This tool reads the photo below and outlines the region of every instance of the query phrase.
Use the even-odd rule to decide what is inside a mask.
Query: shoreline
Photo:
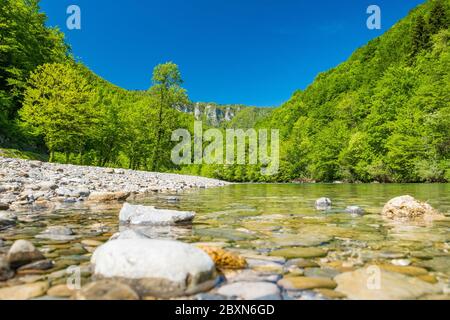
[[[129,198],[152,193],[176,193],[189,190],[210,188],[226,186],[231,183],[215,179],[167,173],[160,173],[122,169],[118,169],[43,162],[39,161],[0,157],[0,210],[20,211],[24,209],[53,209],[57,203],[74,203],[124,201]]]

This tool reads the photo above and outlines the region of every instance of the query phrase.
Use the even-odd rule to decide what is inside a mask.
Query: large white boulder
[[[194,212],[183,211],[167,210],[157,209],[152,206],[133,205],[125,203],[121,209],[119,218],[122,223],[126,223],[136,225],[172,225],[180,223],[184,223],[189,222],[193,220],[195,216]]]
[[[214,285],[216,280],[215,265],[209,256],[203,251],[191,245],[176,241],[143,239],[118,239],[107,243],[96,250],[91,259],[95,276],[100,278],[117,279],[130,285],[143,296],[150,296],[166,298],[192,294],[211,289]]]

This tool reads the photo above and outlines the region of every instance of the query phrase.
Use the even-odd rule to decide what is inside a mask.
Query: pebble
[[[138,294],[129,286],[125,284],[116,281],[106,280],[102,280],[93,282],[87,285],[80,290],[75,293],[75,299],[80,300],[139,300]]]
[[[3,288],[0,288],[0,300],[27,300],[45,295],[46,292],[49,287],[48,282],[37,282],[35,283]]]
[[[133,225],[174,225],[180,223],[187,223],[192,221],[195,216],[194,212],[167,210],[157,209],[152,206],[132,205],[128,203],[125,203],[122,208],[120,212],[119,217],[120,222]]]
[[[337,291],[329,289],[315,289],[314,291],[326,298],[333,299],[345,299],[346,297],[346,295]]]
[[[7,259],[12,268],[17,268],[35,261],[44,260],[45,258],[41,252],[35,248],[31,242],[24,240],[16,240],[8,252]]]
[[[441,290],[437,285],[433,285],[416,278],[380,269],[378,281],[373,277],[377,275],[364,268],[352,272],[340,274],[335,279],[338,285],[336,290],[346,295],[349,299],[358,300],[406,300],[415,299],[428,294],[438,294]]]
[[[246,259],[236,254],[232,253],[220,248],[212,247],[201,245],[197,245],[198,249],[199,248],[208,254],[215,264],[219,269],[243,269],[247,267],[247,263]]]
[[[88,240],[82,240],[81,243],[83,245],[91,247],[97,247],[103,245],[104,243],[100,241],[87,239]]]
[[[60,284],[50,288],[47,292],[47,295],[51,297],[55,297],[66,298],[70,297],[75,294],[75,290],[70,289],[66,284]]]
[[[91,260],[95,276],[106,278],[119,278],[129,282],[132,286],[137,288],[142,296],[152,296],[166,298],[184,295],[188,293],[197,293],[211,289],[216,282],[215,265],[209,256],[203,251],[191,245],[176,241],[143,239],[132,239],[128,240],[118,240],[110,241],[98,248],[94,253]]]
[[[50,260],[40,260],[42,261],[38,261],[22,266],[16,270],[19,272],[29,270],[46,270],[51,269],[54,265],[54,263]]]
[[[272,256],[279,256],[283,257],[287,259],[304,258],[308,258],[325,257],[327,254],[327,250],[319,248],[307,248],[300,247],[296,248],[285,248],[277,250],[272,251],[270,254]]]
[[[386,264],[382,264],[377,266],[381,268],[382,269],[387,271],[394,272],[404,274],[410,276],[418,276],[427,275],[428,273],[429,272],[425,269],[420,267],[410,266],[399,266]]]
[[[319,210],[323,211],[331,209],[332,205],[332,201],[328,198],[323,197],[325,198],[321,198],[317,200],[316,199],[315,206],[317,210]]]
[[[358,206],[349,206],[344,210],[348,213],[354,215],[363,215],[365,212],[366,211],[362,208]]]
[[[14,271],[10,269],[10,266],[8,262],[5,257],[1,256],[0,257],[0,281],[5,281],[13,277],[14,275]]]
[[[311,260],[300,258],[298,259],[294,259],[287,261],[286,265],[287,267],[292,266],[296,266],[300,268],[315,268],[320,266],[315,262]]]
[[[279,288],[275,284],[266,282],[235,282],[237,283],[228,284],[221,287],[216,291],[220,295],[228,297],[234,297],[241,300],[281,300],[281,293]]]
[[[329,289],[335,289],[337,285],[335,281],[331,279],[326,278],[308,277],[285,277],[278,282],[278,285],[282,287],[287,290],[308,290],[320,288]]]

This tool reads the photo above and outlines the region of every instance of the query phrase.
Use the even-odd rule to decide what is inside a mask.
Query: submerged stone
[[[355,300],[402,300],[415,299],[428,294],[436,294],[442,291],[437,285],[433,285],[416,278],[380,269],[378,275],[365,269],[359,269],[353,272],[344,273],[336,277],[335,280],[338,284],[336,290],[345,294],[349,298]]]
[[[24,240],[17,240],[12,246],[8,252],[7,259],[12,268],[17,268],[35,261],[44,260],[45,258],[41,252],[35,248],[31,242]]]
[[[80,290],[75,293],[75,299],[80,300],[139,300],[138,294],[129,286],[125,284],[116,281],[106,280],[102,280],[93,282],[87,285]]]
[[[325,257],[327,254],[327,250],[319,248],[306,248],[300,247],[298,248],[286,248],[272,251],[270,254],[272,256],[279,256],[283,257],[287,259],[304,258],[308,258]]]
[[[280,289],[274,283],[264,282],[236,282],[234,283],[225,285],[218,289],[217,293],[224,296],[237,298],[243,300],[281,300]]]

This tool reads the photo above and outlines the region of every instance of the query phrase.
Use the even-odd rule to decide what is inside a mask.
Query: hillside
[[[269,108],[263,108],[251,107],[243,105],[221,105],[214,103],[208,103],[198,102],[179,106],[176,106],[176,109],[182,112],[193,115],[197,121],[203,121],[205,125],[213,127],[221,128],[234,127],[239,126],[239,128],[249,128],[254,126],[258,120],[261,120],[263,116],[268,115],[271,109]]]
[[[298,179],[326,181],[342,180],[351,181],[413,182],[450,180],[450,97],[449,22],[450,0],[438,0],[427,2],[411,11],[408,16],[392,27],[388,32],[359,49],[344,63],[331,70],[319,75],[305,91],[297,91],[289,101],[257,125],[260,127],[279,128],[283,137],[282,149],[283,159],[282,173],[274,179],[281,181]]]

